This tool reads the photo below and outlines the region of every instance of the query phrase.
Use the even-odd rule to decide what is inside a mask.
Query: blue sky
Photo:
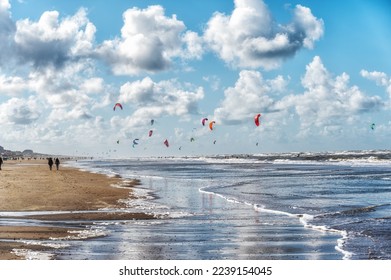
[[[119,157],[281,152],[354,150],[359,149],[390,149],[391,124],[391,50],[390,46],[391,4],[385,0],[310,1],[250,0],[170,1],[102,1],[20,1],[0,0],[0,145],[7,149],[17,150],[32,149],[37,152]],[[201,125],[201,118],[216,122],[213,130]],[[262,114],[260,127],[254,125],[254,115]],[[117,101],[122,104],[123,110],[112,108]],[[133,145],[133,139],[139,139],[137,145]],[[163,144],[166,138],[170,147]]]

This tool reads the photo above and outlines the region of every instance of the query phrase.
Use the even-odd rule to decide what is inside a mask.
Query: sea
[[[286,153],[219,155],[183,157],[157,157],[114,159],[96,159],[69,161],[67,165],[91,172],[121,177],[125,180],[138,179],[141,184],[134,187],[135,199],[123,200],[128,204],[125,211],[151,213],[157,218],[150,220],[113,221],[85,222],[83,231],[88,238],[72,240],[51,240],[55,259],[100,260],[122,259],[147,260],[370,260],[391,260],[391,150],[377,151],[353,151],[310,153]]]

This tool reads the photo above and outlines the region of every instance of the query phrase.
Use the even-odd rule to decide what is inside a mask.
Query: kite
[[[208,121],[208,118],[203,118],[202,121],[202,125],[205,126],[205,122]]]
[[[167,139],[163,142],[167,147],[169,147],[169,143]]]
[[[213,127],[215,123],[215,121],[213,121],[209,123],[209,126],[210,130],[213,130]]]
[[[152,124],[150,125],[153,125],[155,121],[153,120],[155,119],[151,119],[150,123]]]
[[[372,130],[374,130],[376,125],[375,123],[372,123],[370,127],[371,127]]]
[[[192,136],[190,139],[191,142],[194,142],[195,140],[194,136],[193,138]]]
[[[136,145],[140,144],[138,143],[139,139],[137,138],[133,140],[133,149],[135,146]]]
[[[122,110],[123,108],[121,104],[120,103],[116,103],[113,108],[114,112],[117,106],[118,107]]]
[[[254,121],[256,126],[259,126],[260,124],[260,120],[259,120],[261,116],[261,114],[257,114],[256,116],[255,114]]]
[[[152,136],[153,132],[153,130],[149,130],[149,134],[148,134],[150,138]]]

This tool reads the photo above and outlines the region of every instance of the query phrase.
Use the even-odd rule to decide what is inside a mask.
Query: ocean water
[[[244,155],[223,155],[203,157],[160,158],[104,159],[69,161],[67,165],[94,172],[130,179],[139,179],[142,183],[133,189],[137,199],[125,200],[128,206],[124,211],[152,213],[157,217],[152,220],[111,221],[41,221],[22,218],[31,214],[44,214],[47,212],[20,212],[12,214],[22,216],[18,219],[8,218],[0,219],[1,224],[58,226],[73,227],[78,234],[77,238],[54,239],[37,241],[25,240],[21,242],[41,244],[51,248],[44,252],[20,251],[14,252],[29,259],[76,259],[109,260],[113,259],[162,260],[178,259],[183,260],[260,260],[264,259],[291,260],[391,259],[391,151],[356,151],[336,153],[299,153]],[[0,213],[5,216],[11,213]]]
[[[95,226],[107,232],[104,237],[82,242],[60,253],[59,258],[94,259],[306,259],[391,259],[391,151],[357,151],[336,153],[301,153],[245,155],[227,155],[204,157],[174,158],[148,158],[81,161],[70,163],[78,168],[110,175],[119,175],[124,178],[138,178],[142,184],[135,189],[138,199],[128,201],[130,211],[152,212],[158,219],[151,221],[132,221],[112,223],[96,223]]]

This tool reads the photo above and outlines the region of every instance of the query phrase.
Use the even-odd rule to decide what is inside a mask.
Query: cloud
[[[221,123],[234,124],[245,122],[253,117],[257,113],[273,112],[277,110],[275,101],[271,96],[275,94],[277,89],[277,91],[284,91],[287,81],[280,76],[272,80],[264,80],[261,73],[257,71],[252,71],[244,70],[239,73],[239,77],[234,87],[231,87],[225,90],[224,95],[225,97],[221,104],[221,106],[215,109],[214,114],[215,119]]]
[[[300,135],[305,136],[311,134],[317,134],[340,133],[345,126],[359,124],[358,120],[362,119],[364,113],[374,112],[383,108],[384,104],[379,96],[367,96],[356,86],[350,86],[349,83],[350,78],[348,74],[344,73],[334,78],[328,71],[323,64],[320,57],[316,56],[311,63],[306,66],[306,71],[301,82],[306,91],[302,94],[285,96],[277,105],[281,108],[294,108],[300,120]]]
[[[210,86],[213,91],[217,91],[220,88],[221,80],[218,75],[213,75],[211,76],[204,76],[202,79],[207,82],[210,83]]]
[[[124,106],[129,106],[135,109],[134,113],[129,120],[134,125],[141,123],[142,124],[150,121],[150,119],[167,115],[184,117],[189,114],[198,114],[198,102],[204,98],[204,92],[202,87],[195,87],[191,85],[183,85],[173,80],[154,82],[151,78],[147,77],[144,79],[132,82],[128,82],[121,86],[119,101],[123,103]]]
[[[96,29],[94,25],[89,21],[86,14],[86,10],[82,8],[73,16],[59,20],[59,11],[47,11],[43,13],[38,21],[34,22],[28,19],[20,20],[16,22],[15,42],[16,52],[20,62],[30,62],[36,67],[55,66],[56,68],[61,67],[68,61],[74,61],[88,57],[93,49],[94,36]]]
[[[13,97],[30,95],[35,97],[46,110],[48,114],[48,122],[64,122],[68,120],[87,119],[92,117],[91,109],[107,105],[108,101],[106,97],[99,98],[107,88],[102,78],[94,76],[94,62],[90,59],[94,46],[95,26],[88,20],[86,10],[82,8],[74,15],[60,19],[60,14],[56,11],[48,11],[43,13],[37,22],[29,19],[19,20],[14,24],[11,19],[8,10],[10,6],[7,1],[1,0],[0,5],[0,24],[5,22],[12,23],[14,27],[12,36],[8,38],[7,45],[13,46],[7,58],[10,66],[16,58],[22,67],[14,67],[13,71],[14,75],[0,74],[0,93]],[[14,117],[7,117],[8,120],[16,124],[32,123],[38,119],[32,102],[24,102],[20,99],[23,106],[18,108]],[[4,34],[5,30],[1,29],[0,34]],[[5,73],[10,72],[3,69]]]
[[[366,70],[361,70],[361,73],[360,71],[361,76],[370,80],[372,80],[376,82],[376,84],[385,88],[387,93],[389,94],[389,98],[391,99],[391,79],[387,74],[383,72],[375,71],[370,72]]]
[[[8,0],[0,0],[0,9],[1,13],[3,11],[8,11],[10,9],[11,5],[10,5]]]
[[[86,10],[82,8],[72,16],[61,18],[57,11],[44,12],[37,21],[26,19],[13,22],[9,10],[10,6],[7,1],[0,0],[0,47],[7,46],[0,54],[0,121],[2,129],[2,138],[13,143],[19,143],[25,145],[25,139],[29,138],[29,143],[47,143],[57,140],[66,141],[83,137],[84,133],[76,135],[76,128],[91,125],[90,130],[85,130],[92,137],[84,137],[90,140],[96,134],[102,133],[101,127],[97,124],[95,114],[101,114],[98,110],[111,102],[109,95],[116,90],[107,85],[102,78],[96,76],[95,61],[91,57],[94,47],[95,26],[88,20]],[[74,126],[75,131],[69,131]],[[67,135],[72,137],[66,139]]]
[[[0,94],[4,94],[10,96],[14,96],[22,94],[24,91],[28,90],[28,83],[27,85],[25,79],[19,76],[12,76],[0,75]]]
[[[136,75],[144,72],[148,72],[152,73],[168,69],[171,65],[174,58],[200,58],[202,51],[202,41],[196,33],[190,31],[185,32],[186,27],[184,23],[176,18],[176,14],[169,17],[165,16],[163,7],[157,5],[142,9],[135,7],[124,12],[123,16],[124,24],[121,30],[121,37],[113,40],[106,40],[98,47],[97,54],[111,66],[114,74],[121,75]]]
[[[0,122],[4,124],[8,124],[25,125],[30,124],[37,120],[40,116],[42,111],[41,105],[36,101],[35,97],[31,96],[28,99],[14,98],[9,99],[7,102],[0,104]]]
[[[85,63],[75,63],[75,62],[58,69],[48,67],[44,69],[35,70],[31,70],[27,76],[12,76],[0,75],[0,92],[12,97],[30,95],[40,102],[42,109],[45,109],[45,119],[48,124],[57,123],[65,123],[68,121],[83,121],[94,117],[94,110],[104,107],[110,104],[113,101],[108,97],[113,90],[102,78],[94,76],[93,72],[89,71],[92,66]],[[30,118],[32,123],[38,119]],[[21,122],[15,120],[16,124]]]
[[[164,8],[159,5],[150,6],[144,9],[134,7],[123,12],[123,24],[120,36],[111,40],[107,40],[98,45],[95,42],[96,27],[88,19],[86,9],[82,8],[72,16],[61,18],[58,11],[45,11],[36,22],[29,19],[18,20],[15,24],[11,19],[9,10],[10,6],[8,1],[2,0],[0,15],[0,42],[7,42],[7,47],[3,46],[4,52],[8,48],[13,54],[21,64],[31,63],[35,68],[41,69],[48,66],[59,68],[70,62],[76,62],[82,59],[93,59],[102,60],[110,66],[113,73],[117,75],[137,75],[145,73],[154,73],[170,69],[177,60],[201,59],[207,47],[217,53],[221,59],[232,66],[270,69],[278,67],[284,59],[292,56],[302,48],[312,48],[314,44],[323,34],[323,21],[313,16],[310,9],[299,5],[294,8],[292,22],[286,25],[280,25],[273,21],[271,14],[262,0],[235,0],[235,8],[230,16],[216,12],[207,24],[203,36],[186,29],[185,24],[174,15],[166,16]]]
[[[82,106],[75,106],[77,107],[70,108],[64,109],[66,108],[57,108],[53,109],[47,118],[49,124],[63,123],[67,121],[74,120],[78,120],[85,121],[85,120],[93,118],[91,114],[88,109]]]
[[[252,124],[252,119],[256,113],[262,113],[263,123],[262,129],[269,129],[268,137],[281,137],[287,129],[299,137],[339,134],[347,133],[345,128],[361,126],[366,114],[379,111],[384,108],[384,103],[379,96],[368,96],[358,87],[350,84],[350,77],[345,72],[338,76],[333,76],[322,63],[320,57],[316,56],[306,67],[306,71],[302,78],[301,83],[304,89],[303,93],[292,93],[282,96],[281,93],[285,93],[290,79],[279,76],[273,79],[264,79],[260,72],[252,70],[243,70],[239,73],[239,77],[234,86],[227,88],[224,92],[224,98],[219,106],[214,111],[214,117],[219,123],[232,125],[243,124]]]
[[[293,23],[287,29],[291,31],[290,35],[292,40],[298,40],[302,43],[304,47],[311,49],[314,47],[314,43],[323,36],[324,29],[324,25],[323,20],[319,20],[314,16],[309,8],[299,5],[297,5],[294,11],[294,16]]]
[[[0,0],[0,50],[1,48],[0,55],[0,65],[2,65],[4,59],[8,59],[10,57],[10,53],[12,50],[12,46],[10,43],[12,40],[13,35],[16,29],[15,25],[11,18],[10,10],[11,6],[8,0]]]
[[[185,45],[183,50],[181,56],[187,59],[201,59],[203,54],[204,54],[204,43],[202,37],[201,37],[195,32],[191,31],[187,31],[184,35],[182,39],[182,40],[184,44]]]
[[[243,67],[271,69],[278,67],[283,60],[292,56],[303,47],[308,48],[312,48],[315,41],[319,40],[323,33],[323,21],[313,16],[310,9],[299,5],[295,6],[292,23],[285,25],[280,25],[273,21],[272,16],[265,3],[261,0],[235,0],[235,8],[230,16],[216,12],[207,24],[204,34],[204,39],[212,50],[223,60],[228,64],[235,67]]]
[[[11,15],[10,10],[11,6],[8,0],[0,0],[0,34],[1,38],[6,38],[15,31],[15,26],[11,18]]]

